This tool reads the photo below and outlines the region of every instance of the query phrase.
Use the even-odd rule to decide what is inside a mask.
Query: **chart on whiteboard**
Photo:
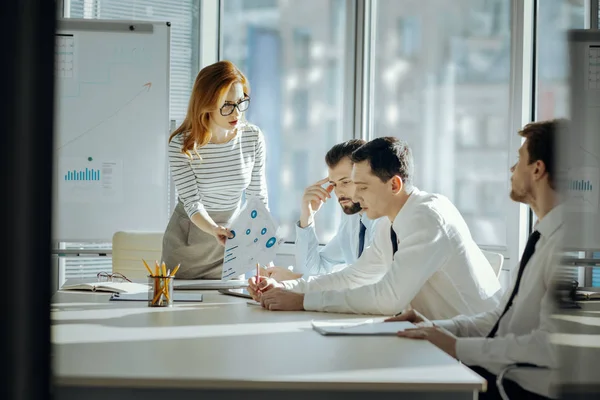
[[[69,203],[118,203],[123,201],[123,173],[122,160],[98,160],[92,157],[64,157],[59,163],[57,182],[60,202]]]
[[[222,279],[227,280],[236,277],[256,268],[256,263],[266,265],[274,260],[277,248],[283,239],[277,234],[278,225],[261,200],[255,197],[250,197],[230,227],[234,237],[227,240],[225,247]]]
[[[567,179],[564,183],[567,195],[566,201],[567,209],[572,212],[597,213],[600,203],[600,169],[596,167],[579,167],[577,168],[572,168],[568,173]]]

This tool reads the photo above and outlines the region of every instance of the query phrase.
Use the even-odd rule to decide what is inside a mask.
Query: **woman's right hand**
[[[222,226],[215,226],[210,233],[213,235],[222,246],[225,246],[226,241],[228,238],[232,238],[234,237],[230,230],[229,229]]]

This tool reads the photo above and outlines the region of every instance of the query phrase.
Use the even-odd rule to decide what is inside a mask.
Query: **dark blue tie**
[[[490,332],[487,337],[492,338],[494,337],[498,329],[500,321],[510,308],[514,299],[518,292],[520,283],[525,267],[533,254],[535,250],[535,246],[540,237],[540,233],[538,231],[534,231],[530,236],[527,242],[526,247],[524,251],[522,256],[518,273],[515,285],[503,312],[495,324]]]
[[[394,256],[398,249],[398,245],[397,236],[394,230],[393,231],[393,227],[391,227],[391,239],[393,251],[393,253],[392,255]]]
[[[359,238],[358,255],[359,259],[362,254],[364,249],[366,227],[362,222],[362,220],[360,220]]]

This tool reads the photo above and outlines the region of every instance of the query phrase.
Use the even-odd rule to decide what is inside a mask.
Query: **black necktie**
[[[495,324],[490,332],[487,337],[492,338],[494,337],[498,329],[500,321],[510,308],[514,299],[518,292],[520,283],[525,267],[533,254],[535,250],[535,246],[540,237],[540,233],[538,231],[534,231],[530,236],[527,242],[526,247],[522,256],[517,277],[513,291],[510,296],[504,310],[498,320]]]
[[[363,223],[361,219],[360,222],[359,237],[358,254],[359,259],[362,254],[364,249],[365,237],[366,227]]]
[[[397,235],[396,234],[392,226],[390,230],[391,234],[391,240],[392,244],[393,252],[392,256],[394,256],[398,249]]]

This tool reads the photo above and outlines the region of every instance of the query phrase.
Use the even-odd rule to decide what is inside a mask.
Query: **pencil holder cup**
[[[148,276],[148,280],[150,288],[148,295],[148,307],[171,307],[173,304],[173,276]]]

